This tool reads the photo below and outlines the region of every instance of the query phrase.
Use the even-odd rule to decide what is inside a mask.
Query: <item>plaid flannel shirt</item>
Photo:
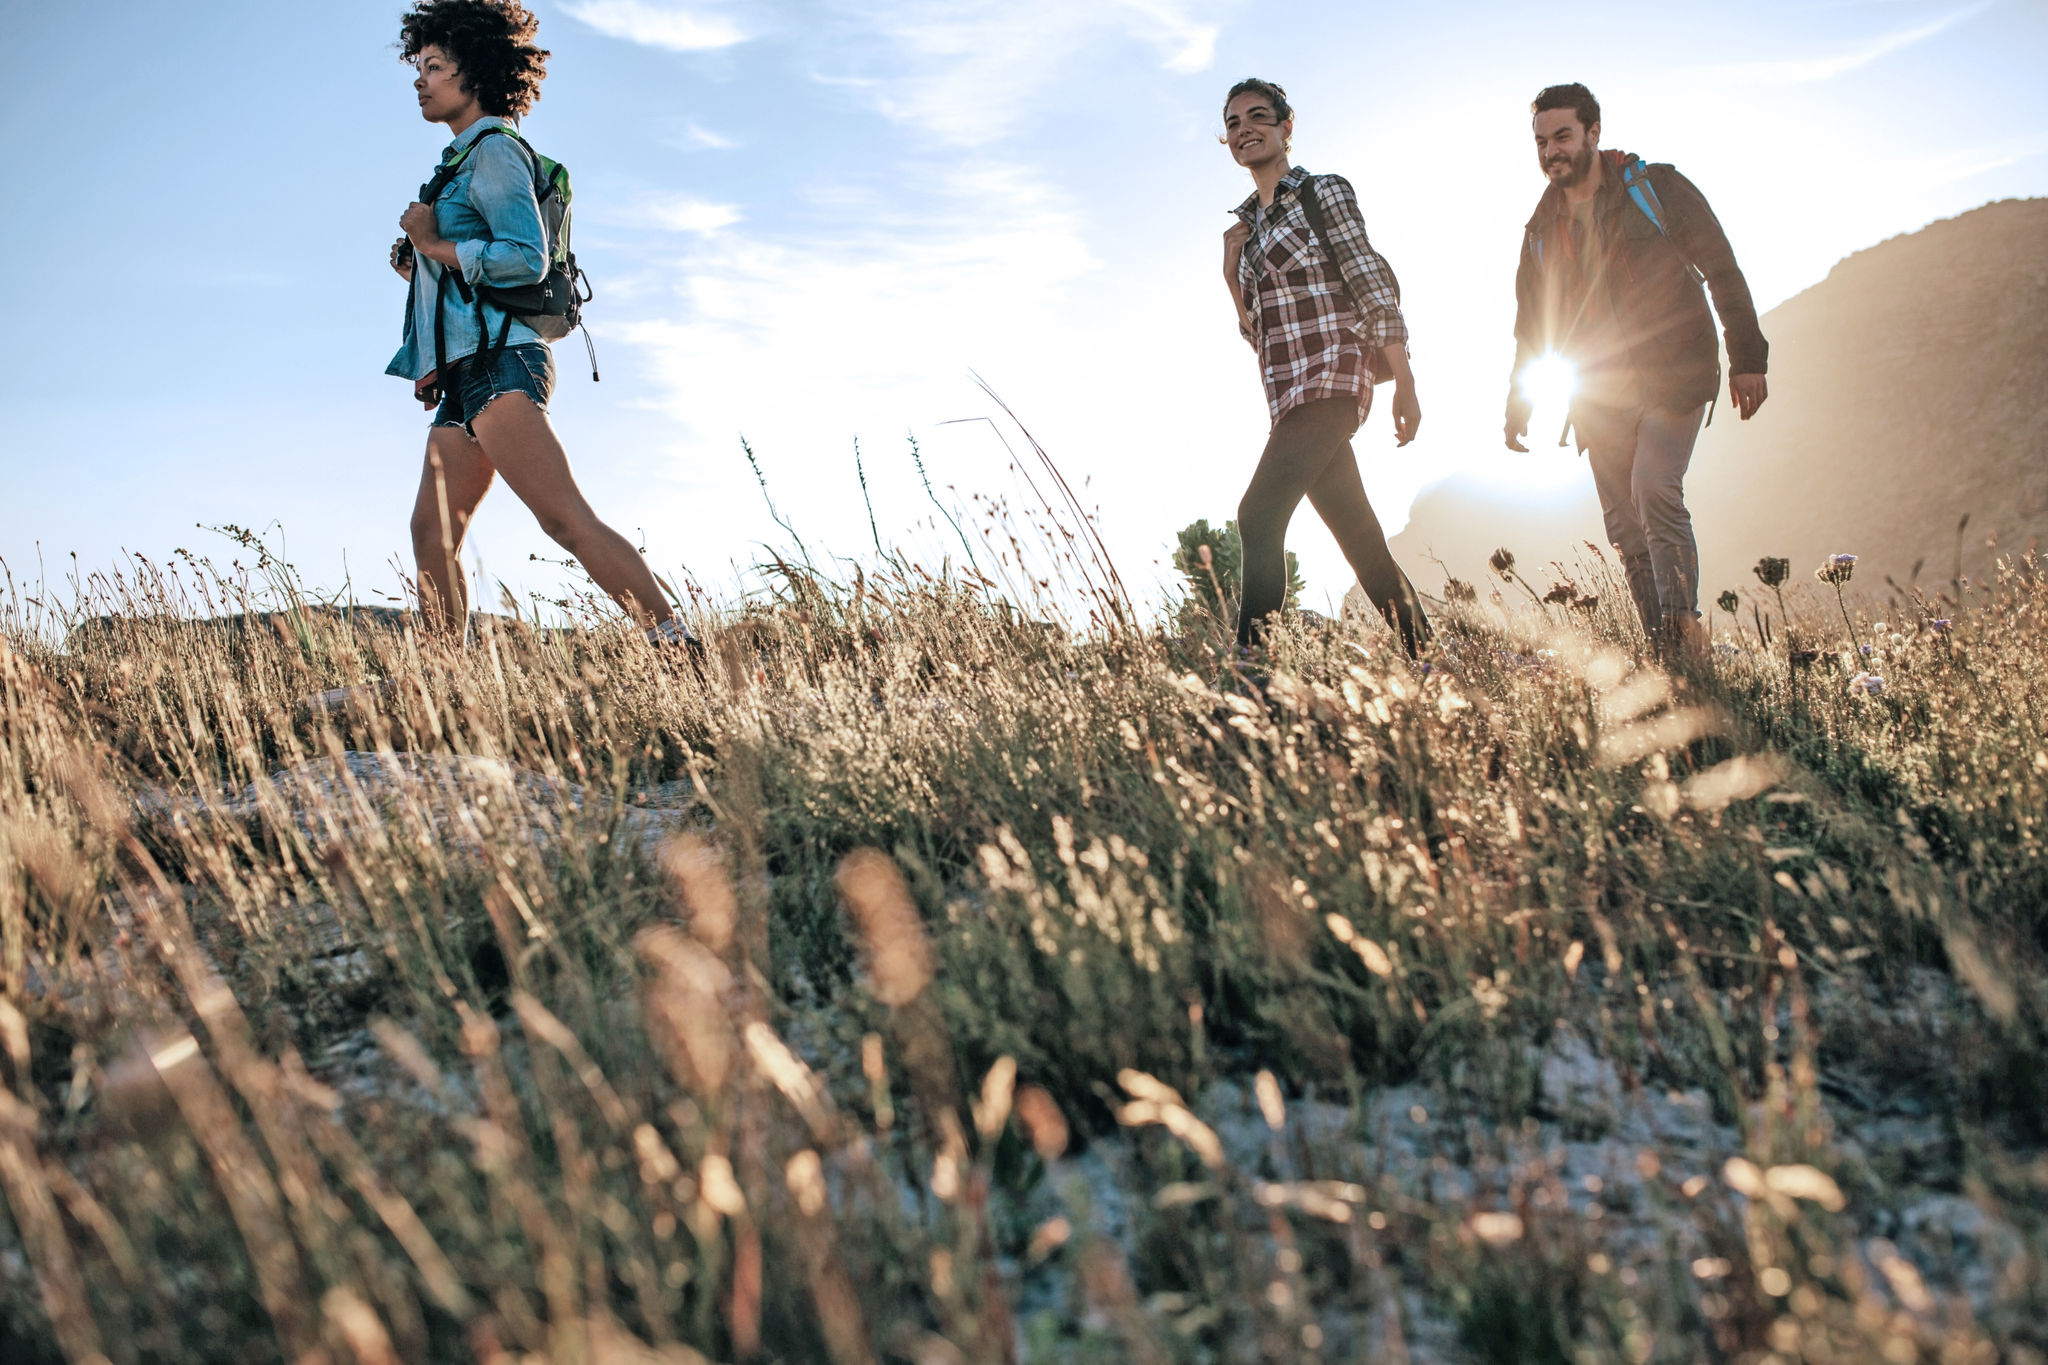
[[[1255,322],[1247,338],[1258,350],[1273,424],[1300,403],[1348,394],[1356,399],[1361,423],[1369,410],[1373,387],[1365,356],[1387,345],[1407,343],[1408,336],[1391,267],[1370,245],[1354,190],[1348,181],[1337,175],[1316,176],[1316,188],[1337,269],[1317,246],[1299,191],[1309,172],[1296,166],[1281,179],[1272,205],[1262,216],[1256,193],[1237,206],[1236,213],[1253,231],[1239,258],[1237,275],[1241,300]],[[1364,318],[1353,298],[1364,301]]]

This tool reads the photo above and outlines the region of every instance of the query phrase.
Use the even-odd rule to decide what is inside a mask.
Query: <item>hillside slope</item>
[[[1824,280],[1766,314],[1762,326],[1772,345],[1769,405],[1748,425],[1734,420],[1725,401],[1701,438],[1688,485],[1702,553],[1703,592],[1747,581],[1748,567],[1762,554],[1790,556],[1798,570],[1837,550],[1864,555],[1870,583],[1889,573],[1904,581],[1923,560],[1922,579],[1945,580],[1954,572],[1959,518],[1972,518],[1962,547],[1965,571],[1981,571],[1993,556],[1986,537],[1995,531],[2000,550],[2018,550],[2048,532],[2048,198],[1997,202],[1876,245],[1840,261]],[[1424,494],[1395,552],[1432,580],[1424,552],[1433,551],[1459,574],[1478,574],[1493,546],[1506,543],[1527,562],[1565,556],[1583,539],[1605,540],[1593,495],[1550,509],[1517,505],[1471,480],[1453,480]]]

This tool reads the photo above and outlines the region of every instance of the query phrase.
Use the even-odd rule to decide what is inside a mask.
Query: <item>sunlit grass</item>
[[[1458,601],[1427,669],[1405,663],[1382,635],[1292,627],[1251,679],[1220,666],[1227,623],[1195,609],[1169,633],[1134,622],[1096,560],[1021,610],[993,585],[1023,562],[990,554],[990,577],[883,563],[842,581],[785,563],[758,602],[699,614],[711,653],[702,673],[598,615],[562,631],[484,620],[467,649],[309,606],[277,564],[266,589],[198,566],[87,584],[65,608],[14,599],[0,656],[0,1358],[15,1360],[1207,1360],[1428,1358],[1432,1322],[1482,1359],[2023,1361],[2046,1347],[2043,1036],[2048,750],[2039,689],[2048,595],[2024,561],[1959,602],[1902,596],[1874,619],[1817,596],[1744,600],[1711,659],[1663,665],[1640,654],[1622,588],[1596,564],[1556,587],[1527,565]],[[1989,1221],[1972,1299],[1900,1229],[1913,1181],[1966,1193]],[[1845,1094],[1879,1115],[1933,1114],[1949,1140],[1936,1173],[1894,1171],[1878,1138],[1844,1140]],[[1554,1058],[1586,1057],[1617,1079],[1612,1114],[1543,1089]],[[1630,1126],[1678,1094],[1726,1151]],[[1597,1199],[1553,1159],[1571,1141],[1626,1158]]]

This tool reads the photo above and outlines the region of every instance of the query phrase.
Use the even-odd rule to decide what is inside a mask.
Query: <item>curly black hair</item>
[[[401,22],[401,61],[414,62],[425,47],[438,46],[454,61],[464,88],[474,94],[486,115],[517,118],[527,113],[538,98],[549,52],[534,43],[539,20],[517,0],[416,0]]]

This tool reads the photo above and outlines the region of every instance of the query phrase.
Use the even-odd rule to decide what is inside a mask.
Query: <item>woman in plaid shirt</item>
[[[1257,191],[1236,208],[1237,222],[1225,233],[1225,274],[1237,304],[1241,333],[1258,353],[1273,424],[1271,435],[1237,513],[1243,552],[1243,593],[1237,644],[1250,649],[1266,617],[1283,607],[1286,590],[1284,532],[1304,495],[1335,536],[1367,597],[1397,630],[1411,657],[1429,640],[1429,626],[1412,586],[1395,563],[1364,490],[1350,440],[1370,410],[1376,368],[1395,379],[1393,418],[1399,446],[1413,439],[1421,419],[1406,352],[1407,333],[1393,271],[1369,243],[1352,186],[1340,176],[1312,176],[1287,161],[1293,114],[1282,88],[1254,78],[1234,85],[1225,103],[1225,142],[1237,162],[1252,174]]]

